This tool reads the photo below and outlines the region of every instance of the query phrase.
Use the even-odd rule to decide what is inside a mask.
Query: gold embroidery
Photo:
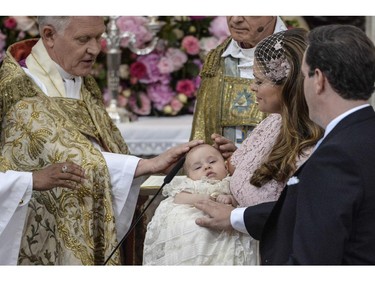
[[[220,57],[232,39],[228,38],[225,42],[210,52],[207,56],[200,74],[202,78],[200,87],[197,93],[197,98],[190,139],[202,139],[207,143],[212,143],[211,136],[214,132],[223,135],[226,128],[234,132],[235,126],[255,126],[267,116],[260,112],[255,104],[255,98],[250,89],[251,80],[243,78],[226,76],[223,71],[226,70],[225,59]],[[246,110],[246,105],[250,106]],[[231,66],[227,67],[232,70]]]
[[[69,117],[71,122],[73,122],[81,133],[85,135],[89,136],[95,139],[100,144],[100,137],[95,125],[93,122],[91,117],[84,102],[80,100],[73,99],[67,98],[53,98],[59,106]]]
[[[87,180],[76,190],[70,190],[63,188],[55,188],[49,191],[34,191],[29,204],[19,257],[19,264],[102,264],[117,244],[115,222],[113,212],[110,179],[106,163],[102,155],[87,138],[81,127],[77,125],[72,117],[56,99],[45,96],[15,63],[14,59],[5,58],[0,72],[5,74],[6,83],[0,83],[0,102],[2,127],[1,136],[1,145],[3,156],[8,160],[9,165],[0,159],[0,169],[7,169],[11,165],[20,170],[31,171],[42,168],[52,163],[71,161],[81,165],[86,171]],[[99,138],[103,147],[108,151],[118,153],[129,153],[120,133],[107,114],[102,103],[100,91],[97,87],[93,78],[89,77],[84,80],[81,103],[78,107],[86,106],[85,118],[90,118],[92,121],[88,128],[96,128],[94,135]],[[108,264],[119,264],[119,253],[117,252]],[[22,87],[14,86],[16,80]],[[23,93],[32,93],[29,97]]]
[[[221,126],[255,126],[261,122],[265,118],[266,114],[259,111],[257,105],[256,106],[255,94],[250,90],[250,86],[252,82],[252,79],[241,78],[225,76],[223,86],[223,104],[222,108],[221,121]]]
[[[0,172],[5,172],[9,170],[11,170],[11,166],[10,165],[6,159],[0,156]]]

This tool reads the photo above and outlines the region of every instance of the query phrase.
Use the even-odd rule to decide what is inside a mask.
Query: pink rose
[[[183,108],[183,105],[181,101],[175,98],[173,98],[170,104],[171,107],[173,112],[172,114],[175,115]]]
[[[17,24],[17,22],[15,18],[13,17],[9,17],[5,19],[4,22],[4,26],[8,29],[12,29],[16,28]]]
[[[226,17],[224,16],[219,16],[217,17],[211,21],[209,29],[209,32],[212,34],[222,42],[225,38],[227,38],[230,34]]]
[[[193,82],[193,81],[187,79],[183,79],[178,81],[176,87],[176,91],[180,93],[184,93],[187,97],[193,97],[195,90],[195,86]]]
[[[152,40],[153,36],[153,34],[148,30],[147,26],[148,22],[147,18],[139,16],[122,16],[117,19],[117,24],[120,30],[120,32],[124,32],[128,31],[133,33],[134,34],[136,39],[136,43],[135,44],[137,48],[143,48],[146,44],[148,42]],[[123,47],[127,47],[129,42],[128,43],[129,39],[125,39],[121,41],[121,46]]]
[[[162,57],[157,65],[158,69],[159,69],[160,73],[165,74],[170,73],[174,71],[174,65],[172,60],[167,57]]]
[[[200,44],[201,48],[204,52],[204,54],[206,54],[211,50],[215,48],[219,45],[219,40],[217,38],[213,37],[205,37],[200,40]]]
[[[130,75],[133,77],[140,79],[146,76],[147,71],[146,67],[143,62],[137,61],[133,63],[132,63],[130,67]]]
[[[191,55],[195,55],[199,54],[200,50],[199,40],[195,37],[190,35],[185,37],[184,38],[182,41],[181,46],[185,49],[187,53]]]
[[[106,51],[107,47],[107,42],[103,37],[100,42],[101,47],[101,51],[104,52]]]
[[[169,104],[172,99],[175,95],[175,94],[169,86],[169,85],[160,84],[154,83],[156,84],[152,84],[147,87],[147,95],[153,103],[154,107],[158,110],[161,111],[165,105]]]
[[[180,50],[176,48],[168,48],[167,52],[166,53],[166,57],[172,62],[173,66],[173,71],[176,71],[182,68],[186,62],[187,62],[188,58],[186,54]]]

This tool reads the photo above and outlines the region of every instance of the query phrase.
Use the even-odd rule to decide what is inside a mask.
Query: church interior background
[[[133,154],[148,157],[161,153],[171,146],[188,141],[190,134],[192,118],[194,111],[195,96],[200,82],[199,73],[206,54],[222,42],[229,34],[225,16],[167,16],[153,17],[159,24],[158,30],[153,33],[147,26],[151,17],[132,16],[123,16],[116,19],[117,26],[120,33],[127,31],[134,33],[136,41],[135,47],[141,49],[155,43],[150,54],[138,54],[129,48],[129,39],[119,40],[120,60],[118,64],[118,76],[116,96],[108,89],[108,72],[106,51],[108,50],[108,41],[102,39],[102,52],[94,66],[92,73],[102,90],[105,104],[109,106],[111,100],[115,99],[118,107],[125,110],[127,119],[117,123],[119,128]],[[36,18],[31,16],[0,16],[0,65],[9,45],[19,40],[38,37]],[[375,24],[374,17],[362,16],[281,16],[288,28],[299,27],[310,29],[320,25],[335,23],[356,25],[366,32],[370,38],[375,39]],[[123,264],[138,265],[142,264],[143,239],[146,225],[153,213],[159,198],[146,214],[140,225],[136,227],[122,247],[123,253]],[[141,213],[142,209],[148,201],[153,192],[141,191],[135,218]],[[145,179],[138,179],[134,184],[141,184]],[[111,17],[105,17],[107,24]],[[159,40],[154,42],[154,36]]]
[[[117,97],[118,106],[128,109],[131,121],[141,116],[172,116],[192,114],[194,109],[195,96],[199,83],[199,70],[208,51],[220,44],[229,34],[224,16],[213,17],[195,16],[181,16],[175,17],[164,16],[156,18],[161,25],[156,35],[159,39],[153,51],[145,55],[137,55],[128,48],[128,39],[120,41],[121,61],[119,68],[119,93]],[[37,37],[38,31],[35,17],[19,16],[1,16],[0,21],[0,64],[8,46],[18,40]],[[349,23],[371,32],[372,17],[356,16],[331,17],[323,16],[290,17],[286,16],[283,18],[288,27],[298,26],[311,29],[319,25],[331,23]],[[132,17],[126,16],[117,18],[117,25],[120,32],[129,31],[135,33],[136,47],[141,48],[147,46],[154,36],[147,26],[148,18],[138,16]],[[93,69],[92,74],[98,82],[103,92],[104,101],[108,104],[111,98],[107,86],[106,42],[103,38],[102,45],[103,51]]]

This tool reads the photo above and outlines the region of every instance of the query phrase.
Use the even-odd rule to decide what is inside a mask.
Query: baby
[[[229,233],[224,231],[219,232],[200,227],[195,223],[195,219],[204,215],[201,211],[195,208],[192,204],[199,200],[209,198],[223,203],[237,205],[229,190],[229,178],[226,163],[219,151],[210,145],[202,144],[192,149],[187,153],[184,166],[184,170],[187,176],[182,179],[176,178],[163,188],[163,195],[168,197],[159,204],[152,219],[148,225],[144,243],[143,265],[248,265],[256,263],[250,257],[254,256],[250,236],[245,234],[234,231]]]

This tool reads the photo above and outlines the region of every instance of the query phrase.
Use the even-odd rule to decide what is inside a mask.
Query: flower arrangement
[[[121,40],[121,46],[122,54],[120,70],[120,85],[118,99],[119,106],[126,108],[134,118],[141,115],[166,116],[171,116],[183,114],[189,114],[193,112],[196,94],[200,81],[199,74],[205,55],[223,41],[229,34],[225,17],[184,16],[178,17],[164,16],[157,19],[164,24],[157,35],[159,39],[157,46],[150,54],[140,56],[133,53],[127,48],[128,40]],[[39,36],[35,17],[2,16],[0,20],[0,64],[8,46],[13,43],[20,40]],[[135,16],[118,17],[117,24],[121,31],[131,31],[136,35],[137,48],[144,48],[154,36],[146,27],[148,21],[146,17]],[[102,45],[103,51],[98,57],[93,69],[92,73],[103,92],[104,102],[108,105],[110,98],[107,88],[106,59],[105,52],[105,39]]]
[[[157,35],[159,40],[154,50],[149,54],[140,56],[133,53],[128,49],[126,40],[121,41],[122,55],[122,63],[120,67],[120,86],[118,98],[118,105],[125,108],[134,115],[172,116],[182,114],[189,114],[193,113],[196,94],[200,81],[199,74],[205,55],[229,36],[229,32],[225,17],[159,17],[158,21],[164,23]],[[145,17],[127,17],[118,17],[117,24],[121,32],[130,31],[135,34],[138,48],[144,48],[153,37],[146,27],[147,21]],[[104,99],[107,104],[111,98],[105,88],[105,68],[100,59],[94,69],[93,75],[100,83],[104,91]]]

